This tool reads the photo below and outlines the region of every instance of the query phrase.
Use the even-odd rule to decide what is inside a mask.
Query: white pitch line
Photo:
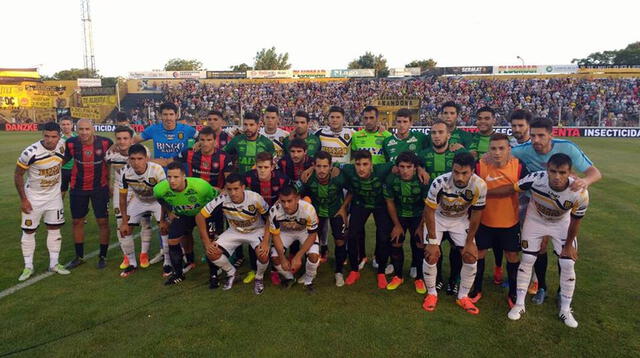
[[[51,272],[47,271],[31,278],[23,282],[2,291],[0,291],[0,299],[15,293],[22,289],[30,286],[44,279],[56,274],[55,272]],[[99,254],[99,250],[96,250],[84,256],[85,259],[89,259],[94,257]],[[115,242],[109,246],[109,249],[112,249],[121,244],[119,242]],[[140,237],[140,233],[134,235],[134,240]],[[156,231],[157,227],[152,227],[152,232]]]

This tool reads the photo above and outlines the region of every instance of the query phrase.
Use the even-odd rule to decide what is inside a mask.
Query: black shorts
[[[479,250],[486,250],[492,247],[494,240],[497,240],[500,246],[504,251],[517,252],[521,251],[520,240],[520,226],[517,224],[509,228],[493,228],[480,224],[476,234],[476,245]]]
[[[324,235],[323,231],[329,227],[324,223],[328,220],[330,224],[334,240],[345,240],[346,227],[343,220],[341,216],[337,216],[329,218],[323,217],[319,217],[319,223],[318,225],[319,229],[318,236]]]
[[[102,188],[90,191],[74,190],[70,190],[70,206],[73,219],[81,219],[87,216],[89,208],[89,202],[91,201],[92,206],[95,218],[108,218],[109,188]]]
[[[177,239],[188,234],[192,234],[194,227],[196,227],[195,216],[181,216],[172,220],[169,226],[169,239]]]
[[[400,238],[400,242],[403,243],[406,236],[406,232],[408,232],[410,236],[413,243],[421,243],[419,236],[415,234],[421,221],[421,217],[399,217],[400,223],[404,231]]]
[[[62,169],[61,172],[61,191],[63,192],[67,192],[69,188],[69,185],[71,177],[71,169]]]

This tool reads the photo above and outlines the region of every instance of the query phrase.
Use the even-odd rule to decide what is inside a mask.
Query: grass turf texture
[[[231,291],[209,290],[206,285],[208,269],[203,263],[187,275],[187,280],[176,287],[164,287],[160,263],[124,279],[119,277],[120,248],[110,249],[107,269],[97,271],[94,258],[65,277],[56,274],[0,300],[0,355],[22,350],[21,355],[51,356],[118,355],[248,355],[279,356],[294,352],[299,355],[386,356],[405,354],[413,356],[587,356],[634,356],[640,351],[638,310],[640,279],[638,226],[640,173],[633,160],[640,152],[640,140],[594,139],[576,139],[606,177],[591,189],[591,206],[581,228],[576,292],[574,298],[575,315],[581,326],[575,330],[566,327],[556,317],[555,292],[558,285],[556,258],[551,254],[548,277],[550,296],[543,306],[528,305],[526,315],[518,322],[508,321],[505,298],[506,289],[494,286],[491,281],[493,258],[488,255],[483,299],[479,302],[480,316],[469,315],[456,305],[453,297],[442,294],[436,312],[428,313],[421,309],[422,296],[415,293],[412,281],[408,276],[408,254],[405,263],[405,282],[396,292],[375,289],[375,276],[369,264],[363,272],[363,278],[353,287],[336,288],[333,279],[332,244],[329,263],[320,266],[316,283],[317,294],[309,297],[298,284],[287,292],[267,282],[265,293],[257,297],[252,292],[252,286],[238,282]],[[0,253],[0,291],[15,285],[23,266],[20,248],[19,203],[13,183],[15,161],[21,150],[39,138],[39,134],[0,132],[3,155],[0,160],[0,243],[4,249]],[[36,274],[43,273],[48,263],[44,226],[38,231],[35,261]],[[61,262],[67,263],[74,255],[67,197],[67,223],[64,227]],[[89,213],[86,231],[86,253],[98,249],[95,220]],[[367,249],[370,257],[373,250],[373,222],[368,222]],[[448,247],[445,253],[445,278],[448,274]],[[157,252],[158,242],[154,237],[151,253]],[[202,250],[197,243],[198,261]],[[113,229],[111,243],[117,240]]]

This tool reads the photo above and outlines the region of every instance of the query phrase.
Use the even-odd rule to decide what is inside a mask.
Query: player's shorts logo
[[[26,219],[25,222],[25,226],[29,226],[28,227],[32,226],[33,223],[31,219]]]
[[[120,213],[120,209],[116,207],[115,209],[114,207],[114,213],[117,215],[121,214]]]
[[[568,210],[572,208],[573,204],[571,201],[566,200],[563,204],[563,208],[566,210]]]
[[[526,240],[522,240],[521,243],[521,245],[523,249],[527,249],[528,247],[528,241]]]

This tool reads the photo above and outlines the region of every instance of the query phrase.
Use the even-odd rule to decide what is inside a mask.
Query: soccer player
[[[391,133],[385,130],[381,131],[378,115],[378,109],[373,106],[368,106],[363,109],[362,115],[364,124],[364,128],[354,133],[351,145],[352,152],[359,150],[368,150],[372,156],[372,161],[373,165],[387,162],[383,154],[382,149],[383,142],[386,138],[391,136]]]
[[[319,262],[319,242],[317,237],[318,223],[318,218],[312,204],[300,199],[297,190],[287,184],[279,193],[279,201],[269,210],[269,237],[262,243],[264,251],[270,248],[270,239],[273,243],[271,250],[271,259],[276,269],[285,279],[284,286],[290,286],[294,280],[294,275],[302,265],[302,259],[306,254],[307,258],[305,266],[304,286],[308,293],[314,293],[313,280],[316,275]],[[290,261],[285,255],[285,251],[289,249],[294,241],[299,242],[300,248]]]
[[[299,180],[303,172],[314,165],[313,160],[308,154],[307,149],[307,144],[303,139],[295,138],[290,142],[286,153],[278,162],[278,171],[279,171],[293,181]]]
[[[400,153],[407,151],[418,153],[427,148],[428,142],[427,136],[421,132],[411,130],[412,124],[411,112],[407,108],[402,108],[396,114],[396,132],[392,135],[384,139],[382,146],[382,152],[387,162],[394,162]]]
[[[425,202],[426,206],[424,215],[425,229],[424,236],[426,245],[423,266],[425,281],[428,293],[423,302],[423,308],[427,311],[435,311],[438,299],[436,287],[437,261],[440,254],[440,245],[444,232],[449,232],[452,241],[461,253],[463,264],[460,273],[461,280],[456,303],[470,314],[478,314],[479,310],[468,296],[476,275],[477,263],[477,248],[475,242],[475,236],[485,204],[487,187],[484,181],[474,173],[475,159],[471,153],[459,153],[454,156],[452,171],[436,178],[431,184],[427,198]]]
[[[256,160],[256,155],[261,152],[266,152],[273,153],[275,149],[273,142],[259,133],[259,118],[257,114],[249,112],[244,115],[243,125],[244,133],[235,136],[228,144],[223,147],[223,151],[232,156],[235,168],[239,174],[243,175],[254,167]]]
[[[354,133],[353,129],[347,128],[344,127],[344,109],[338,106],[332,106],[329,108],[328,121],[328,126],[315,133],[319,137],[321,144],[321,150],[327,152],[332,156],[334,163],[351,163],[351,148],[352,138]]]
[[[510,115],[510,124],[512,131],[512,135],[510,138],[510,143],[511,147],[530,142],[530,124],[532,117],[531,113],[528,110],[518,109],[513,111]]]
[[[461,146],[465,148],[469,151],[475,150],[473,140],[473,135],[469,132],[457,128],[457,123],[460,112],[460,105],[452,101],[448,101],[443,104],[440,109],[440,119],[445,122],[451,135],[450,143],[455,151],[457,149]]]
[[[254,293],[259,296],[264,290],[264,284],[263,277],[268,265],[269,255],[269,248],[261,245],[265,231],[265,221],[269,207],[260,194],[247,190],[240,175],[233,173],[227,177],[225,185],[225,194],[219,196],[205,205],[195,219],[198,226],[208,259],[226,273],[226,280],[222,290],[228,290],[232,288],[236,273],[236,269],[227,258],[238,247],[243,244],[249,244],[257,253],[258,258],[256,263],[257,269],[254,281]],[[229,228],[215,240],[209,240],[206,220],[220,206],[229,224]]]
[[[60,119],[59,123],[61,130],[61,137],[64,142],[69,138],[77,136],[77,133],[73,131],[73,122],[71,117],[65,116]],[[61,177],[61,189],[63,200],[65,195],[69,188],[69,184],[71,176],[71,172],[73,167],[73,160],[71,160],[62,166]]]
[[[512,320],[518,320],[525,311],[525,299],[531,276],[531,271],[541,247],[543,236],[550,236],[554,249],[555,254],[559,257],[560,285],[559,299],[559,318],[569,327],[576,328],[578,323],[573,316],[571,308],[571,303],[575,287],[576,276],[574,266],[577,259],[577,236],[581,221],[585,214],[589,203],[589,195],[586,189],[575,191],[570,189],[577,179],[571,177],[572,161],[568,155],[561,153],[556,153],[549,158],[546,171],[533,172],[518,182],[514,188],[518,191],[531,191],[531,197],[522,231],[522,243],[523,255],[518,269],[517,284],[517,301],[508,314],[508,318]]]
[[[197,151],[193,149],[186,149],[179,153],[173,160],[186,164],[187,171],[186,172],[188,177],[198,177],[205,180],[215,187],[219,188],[223,188],[225,175],[229,174],[232,165],[231,158],[227,153],[216,149],[216,135],[214,129],[210,127],[203,127],[198,136],[199,149]]]
[[[509,137],[505,134],[495,133],[490,137],[489,154],[492,160],[480,159],[476,166],[476,174],[484,180],[487,186],[487,194],[485,210],[483,210],[480,224],[476,236],[476,242],[478,249],[477,272],[473,289],[469,296],[475,304],[482,296],[482,292],[485,257],[489,248],[493,248],[494,254],[497,258],[496,246],[505,252],[507,261],[507,268],[509,287],[508,299],[511,306],[515,302],[517,269],[519,262],[518,252],[520,251],[520,230],[518,210],[519,206],[518,194],[514,192],[509,195],[494,195],[495,189],[504,186],[510,188],[528,173],[523,163],[515,157],[511,156],[511,149],[509,143]],[[498,277],[502,278],[501,272]]]
[[[165,158],[170,159],[174,157],[183,150],[187,148],[189,140],[195,138],[196,132],[194,128],[185,124],[177,123],[178,115],[178,109],[176,105],[172,103],[166,102],[159,107],[161,115],[162,123],[154,124],[148,127],[138,136],[134,137],[134,143],[139,143],[151,139],[154,144],[154,158]]]
[[[330,154],[324,151],[320,151],[315,155],[313,172],[307,180],[301,180],[301,195],[310,197],[312,203],[319,218],[319,230],[318,235],[322,244],[322,237],[325,236],[324,242],[327,242],[328,230],[330,225],[335,244],[335,282],[337,287],[342,287],[344,284],[343,269],[344,263],[347,257],[346,238],[347,207],[351,201],[352,195],[348,193],[347,200],[343,199],[343,191],[346,187],[346,179],[344,174],[340,173],[336,176],[331,176],[332,166],[332,158]],[[321,259],[323,248],[321,245]]]
[[[116,113],[115,123],[116,125],[117,126],[131,127],[130,122],[130,118],[128,114],[124,112],[120,111]]]
[[[473,147],[475,150],[471,152],[476,158],[480,158],[489,151],[490,139],[494,132],[494,127],[496,122],[495,115],[495,110],[485,105],[476,111],[476,125],[478,129],[477,133],[473,134]]]
[[[319,151],[321,147],[320,139],[314,134],[309,132],[309,123],[310,117],[308,113],[304,111],[297,111],[294,116],[294,129],[287,138],[285,138],[283,143],[285,151],[285,153],[289,151],[291,141],[294,139],[302,139],[307,145],[307,155],[312,158],[318,150]]]
[[[424,209],[424,202],[427,197],[429,186],[422,183],[418,178],[416,170],[419,161],[416,155],[410,151],[406,151],[399,154],[395,162],[398,169],[398,175],[390,175],[386,180],[383,190],[387,208],[393,225],[391,233],[391,259],[394,269],[394,276],[387,286],[387,290],[396,290],[403,281],[403,271],[404,255],[403,244],[406,232],[409,232],[412,257],[411,266],[417,270],[414,284],[416,292],[420,294],[426,293],[422,268],[423,244],[420,240],[418,230],[421,230],[422,216]]]
[[[567,155],[571,158],[573,170],[577,171],[585,175],[583,178],[575,177],[571,184],[571,190],[574,191],[585,189],[602,178],[600,171],[594,166],[592,162],[580,148],[571,141],[553,138],[553,126],[551,120],[544,118],[539,118],[532,122],[530,126],[530,130],[531,142],[520,145],[512,149],[512,154],[522,160],[530,172],[546,170],[546,166],[548,161],[551,156],[557,153],[562,153]],[[538,288],[537,293],[532,299],[533,303],[538,304],[542,304],[546,296],[546,271],[548,260],[545,243],[543,249],[536,261],[535,269],[535,273],[538,280]]]
[[[106,159],[106,153],[113,144],[111,139],[95,135],[92,120],[82,119],[77,122],[78,136],[68,139],[65,143],[65,161],[74,160],[70,184],[70,200],[73,223],[73,233],[75,245],[76,258],[68,264],[67,268],[72,269],[84,263],[84,232],[85,218],[89,209],[89,202],[91,202],[99,231],[100,252],[97,267],[101,269],[105,268],[110,234],[108,221],[109,181],[109,170]]]
[[[214,142],[214,151],[221,151],[224,146],[230,141],[233,136],[223,130],[223,128],[226,123],[223,116],[222,112],[216,110],[208,111],[207,118],[207,125],[213,130]]]
[[[155,218],[156,222],[161,222],[161,205],[154,196],[153,189],[155,185],[166,179],[163,167],[156,163],[150,162],[146,148],[141,144],[134,144],[128,150],[128,165],[122,169],[116,190],[119,196],[119,206],[122,219],[118,228],[120,233],[119,239],[121,247],[128,260],[128,264],[121,273],[121,277],[127,277],[137,270],[137,264],[131,226],[139,225],[145,216],[149,214]],[[141,234],[142,244],[140,258],[140,265],[143,269],[149,266],[148,255],[151,239],[151,233],[145,235]],[[168,238],[166,228],[161,230],[162,242],[167,242]],[[129,200],[129,189],[131,189],[132,194]]]
[[[60,228],[64,223],[64,207],[60,188],[61,174],[61,163],[64,157],[65,141],[61,140],[60,127],[56,122],[49,122],[44,125],[42,140],[31,145],[24,150],[18,159],[15,170],[14,181],[21,203],[21,225],[22,231],[21,245],[25,266],[23,271],[17,280],[24,281],[31,277],[34,271],[33,259],[36,245],[36,231],[42,218],[47,228],[47,245],[50,260],[49,271],[65,275],[71,273],[58,262],[61,245],[61,237]],[[25,184],[24,173],[29,173]]]
[[[155,185],[153,189],[154,195],[162,206],[162,212],[160,224],[161,230],[169,232],[167,243],[163,243],[163,251],[169,253],[173,270],[164,285],[174,285],[185,279],[183,271],[183,253],[180,245],[183,238],[188,235],[192,235],[193,228],[196,226],[195,217],[206,204],[218,195],[218,191],[213,188],[208,182],[200,178],[186,177],[184,168],[180,162],[173,162],[167,165],[167,179]],[[169,225],[166,219],[169,212],[173,217]],[[165,266],[164,271],[166,275],[170,269]]]
[[[264,110],[263,119],[264,126],[260,130],[260,134],[272,141],[275,149],[275,156],[276,160],[280,159],[285,153],[284,140],[289,136],[289,132],[279,128],[279,111],[277,107],[273,106],[269,106]]]

